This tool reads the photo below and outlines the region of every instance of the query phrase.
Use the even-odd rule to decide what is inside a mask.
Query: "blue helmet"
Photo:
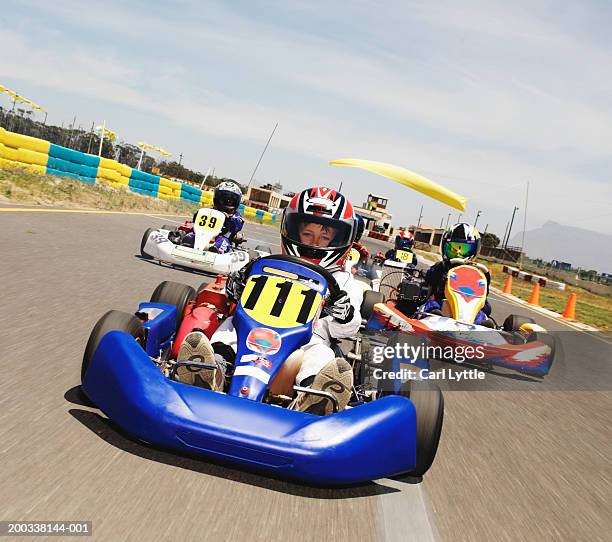
[[[442,258],[446,261],[456,258],[468,260],[474,259],[480,250],[481,238],[480,234],[476,228],[466,223],[459,223],[454,225],[443,234],[441,247],[442,251]]]
[[[414,239],[412,233],[406,230],[401,230],[395,238],[395,249],[402,250],[411,250],[414,243]]]

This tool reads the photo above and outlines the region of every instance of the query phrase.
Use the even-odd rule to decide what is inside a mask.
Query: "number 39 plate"
[[[322,301],[321,294],[301,283],[283,278],[265,275],[253,275],[248,278],[241,300],[241,304],[246,313],[252,318],[263,325],[271,327],[284,328],[298,327],[308,323],[313,319]]]

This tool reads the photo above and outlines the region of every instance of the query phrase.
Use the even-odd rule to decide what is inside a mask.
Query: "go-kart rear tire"
[[[384,296],[381,292],[377,292],[372,290],[369,290],[364,293],[364,295],[360,310],[362,319],[369,320],[373,312],[374,306],[378,303],[384,303]]]
[[[151,233],[156,230],[153,228],[149,228],[145,232],[141,241],[140,249],[140,253],[143,259],[153,259],[153,257],[147,253],[145,252],[144,248],[149,238]]]
[[[271,254],[271,251],[269,246],[263,245],[257,245],[255,248],[256,251],[264,252],[270,254]]]
[[[160,229],[171,231],[174,231],[176,228],[176,226],[174,225],[163,225]]]
[[[145,342],[145,331],[141,321],[134,315],[120,311],[112,310],[106,313],[97,321],[89,337],[83,357],[81,371],[81,382],[84,380],[86,372],[89,367],[94,354],[101,340],[108,332],[116,330],[125,332],[131,335],[143,346]]]
[[[511,332],[519,331],[520,326],[526,323],[535,323],[535,320],[532,318],[518,315],[514,314],[510,314],[504,321],[502,328],[504,331]]]
[[[442,430],[444,411],[444,400],[441,390],[436,386],[426,381],[408,381],[402,385],[399,394],[409,398],[415,407],[417,420],[416,441],[416,468],[409,474],[421,477],[429,470],[435,458]]]
[[[531,342],[538,341],[542,342],[550,347],[551,351],[550,357],[550,361],[551,367],[554,360],[556,349],[556,340],[555,336],[546,332],[536,331],[529,334],[526,338],[527,343]]]
[[[163,281],[155,289],[151,297],[151,302],[161,303],[173,305],[177,306],[177,314],[176,329],[178,330],[182,321],[185,310],[189,302],[196,299],[196,292],[193,287],[183,284],[170,281]]]

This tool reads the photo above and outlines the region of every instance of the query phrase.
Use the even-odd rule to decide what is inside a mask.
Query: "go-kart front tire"
[[[95,325],[88,340],[83,357],[81,371],[81,383],[84,379],[85,375],[97,348],[100,342],[105,335],[111,331],[123,331],[131,335],[142,345],[144,345],[145,339],[145,332],[141,321],[134,315],[120,311],[112,310],[102,316]]]
[[[140,249],[140,253],[143,258],[146,259],[153,259],[153,257],[147,253],[145,252],[144,248],[152,232],[155,231],[153,228],[148,228],[145,232],[141,241]]]
[[[182,321],[185,310],[190,301],[196,300],[196,292],[193,287],[183,284],[170,281],[164,281],[159,284],[154,291],[151,297],[151,302],[175,305],[177,309],[176,329],[178,330]]]
[[[443,425],[444,403],[442,392],[437,386],[425,381],[408,381],[402,385],[398,394],[409,398],[415,407],[417,420],[416,441],[416,468],[409,474],[422,477],[430,468],[434,460],[437,451]]]
[[[379,303],[384,303],[384,296],[381,292],[377,292],[372,290],[369,290],[364,293],[364,295],[360,310],[362,319],[369,320],[373,312],[374,306]]]

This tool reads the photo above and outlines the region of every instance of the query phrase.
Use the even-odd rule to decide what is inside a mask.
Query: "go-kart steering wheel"
[[[256,261],[260,261],[268,259],[285,261],[297,264],[307,268],[323,276],[327,282],[329,296],[334,297],[338,297],[341,289],[332,273],[328,270],[317,264],[289,255],[269,255],[251,261],[244,269],[245,277],[250,274],[252,266]]]

